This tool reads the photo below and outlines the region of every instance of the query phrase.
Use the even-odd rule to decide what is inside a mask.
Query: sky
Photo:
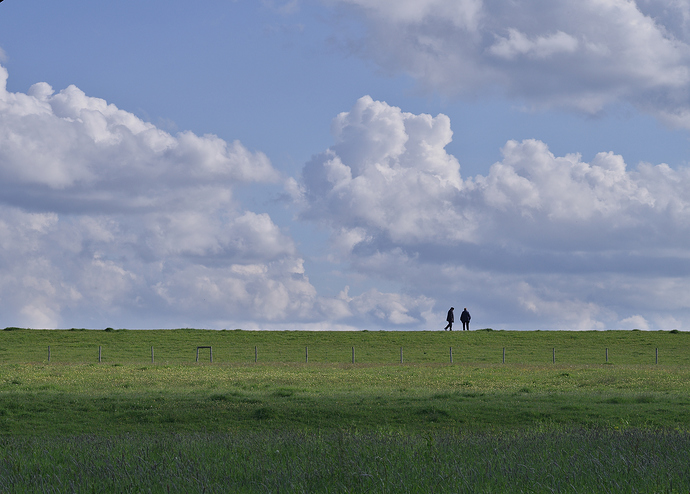
[[[122,0],[118,2],[7,0],[0,3],[0,326],[43,328],[164,328],[358,330],[442,330],[449,306],[471,311],[471,329],[690,329],[690,0],[221,0]]]

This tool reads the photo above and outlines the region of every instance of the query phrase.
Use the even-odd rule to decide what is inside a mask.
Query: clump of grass
[[[258,420],[269,420],[275,418],[276,414],[274,410],[269,407],[260,407],[253,412],[253,417]]]
[[[209,399],[212,401],[228,401],[229,399],[229,397],[227,395],[223,394],[214,394],[209,397]]]
[[[290,397],[294,395],[294,391],[290,389],[283,388],[279,388],[272,393],[272,396],[281,398]]]

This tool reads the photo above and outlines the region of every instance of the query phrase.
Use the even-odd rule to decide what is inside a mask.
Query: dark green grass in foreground
[[[0,438],[0,491],[9,493],[32,492],[221,492],[245,493],[288,492],[331,493],[481,493],[556,492],[561,493],[604,492],[687,493],[690,488],[690,435],[682,432],[657,433],[635,430],[620,432],[601,430],[551,431],[515,435],[449,434],[403,435],[398,434],[330,432],[320,433],[284,432],[220,434],[156,435],[129,435],[114,437],[84,436],[46,439]]]

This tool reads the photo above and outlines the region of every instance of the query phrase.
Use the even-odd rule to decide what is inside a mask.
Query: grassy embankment
[[[659,348],[659,364],[690,365],[690,333],[661,331],[648,332],[638,331],[577,332],[559,331],[478,331],[368,332],[242,331],[211,331],[184,329],[154,331],[104,330],[62,330],[58,331],[28,330],[0,331],[0,363],[45,363],[51,345],[51,363],[81,364],[97,362],[98,346],[102,346],[102,363],[134,364],[150,362],[150,348],[154,346],[155,362],[167,364],[194,363],[196,346],[212,345],[215,363],[253,363],[257,347],[259,363],[304,363],[305,347],[309,347],[309,362],[330,364],[351,362],[351,348],[355,347],[356,363],[399,364],[401,346],[405,363],[448,363],[451,346],[455,363],[502,363],[502,349],[506,348],[506,364],[551,364],[552,349],[556,347],[556,362],[571,364],[605,364],[605,349],[609,347],[609,364],[655,364],[655,349]],[[199,353],[208,362],[208,350]]]
[[[0,331],[0,434],[95,433],[253,430],[294,428],[303,430],[340,429],[407,431],[449,430],[498,431],[549,425],[577,426],[690,428],[690,352],[687,333],[649,332],[418,332],[410,333],[372,332],[342,333],[215,331],[17,331]],[[208,349],[200,353],[200,362],[195,364],[196,346],[213,346],[214,363],[210,365]],[[351,364],[351,348],[355,346],[356,364]],[[659,348],[659,365],[655,365],[655,348]],[[154,347],[155,362],[151,364],[150,347]],[[609,348],[609,364],[605,363],[605,348]],[[501,364],[504,346],[507,364]],[[103,361],[97,363],[99,345]],[[254,363],[256,345],[260,358]],[[449,364],[452,345],[454,364]],[[556,347],[556,364],[551,362]],[[47,362],[49,344],[52,358]],[[404,362],[400,365],[400,346]]]
[[[429,332],[407,333],[374,332],[340,333],[212,331],[0,331],[0,433],[5,436],[0,445],[0,483],[21,480],[39,490],[48,477],[67,482],[80,478],[77,490],[89,490],[100,483],[120,492],[154,484],[163,493],[166,479],[177,492],[192,490],[223,491],[223,485],[234,485],[233,491],[382,492],[574,492],[605,490],[613,492],[687,492],[690,455],[690,352],[687,333],[651,332]],[[195,363],[196,346],[213,345],[213,365],[203,352],[205,363]],[[355,346],[357,363],[351,364],[351,347]],[[98,346],[102,346],[102,362],[97,364]],[[150,360],[150,346],[155,349],[155,364]],[[659,349],[659,365],[654,365],[655,349]],[[51,345],[51,363],[47,362],[47,345]],[[451,345],[455,364],[448,363]],[[505,346],[507,364],[500,363]],[[254,346],[260,361],[254,364]],[[399,364],[401,346],[405,363]]]

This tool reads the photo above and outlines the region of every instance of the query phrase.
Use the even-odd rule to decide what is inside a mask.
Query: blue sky
[[[474,326],[513,329],[688,329],[690,171],[687,164],[690,122],[690,2],[683,0],[512,2],[485,0],[309,0],[165,2],[154,0],[110,3],[7,0],[0,5],[0,65],[8,76],[0,107],[0,307],[7,325],[35,327],[163,327],[353,329],[441,329],[449,305],[469,307]]]

